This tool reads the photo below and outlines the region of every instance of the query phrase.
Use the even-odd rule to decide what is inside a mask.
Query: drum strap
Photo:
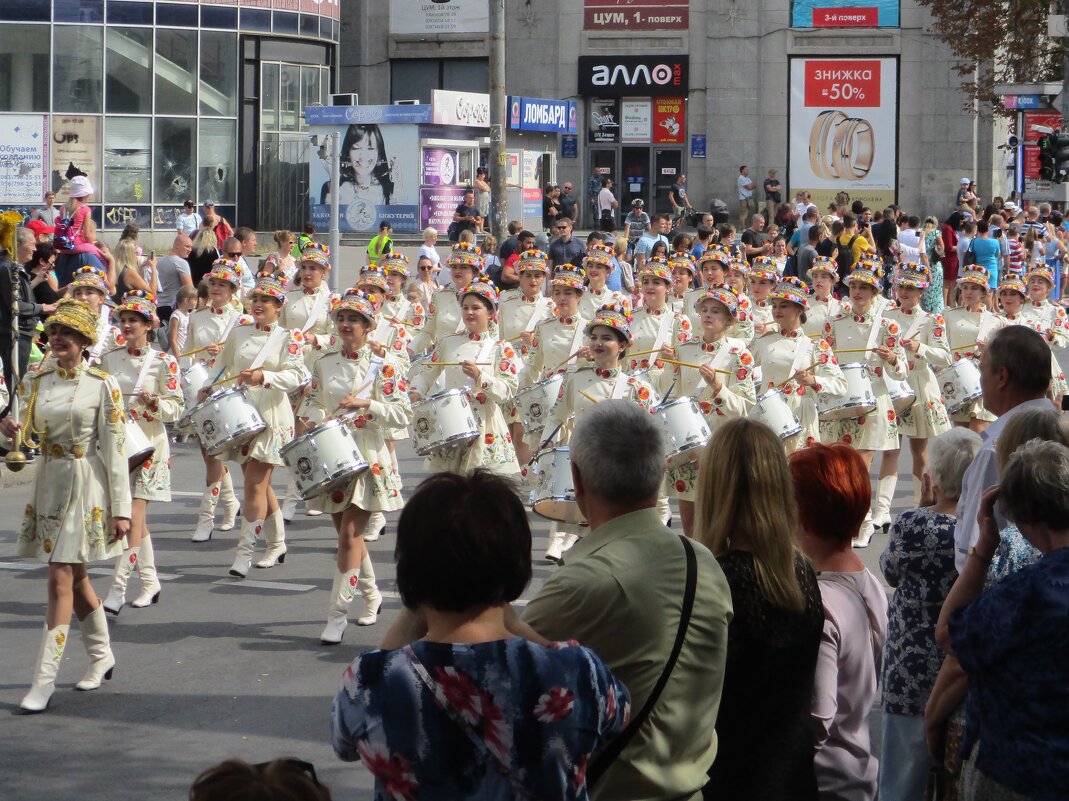
[[[241,316],[240,312],[235,311],[235,312],[231,314],[229,319],[220,336],[218,342],[225,342],[228,338]]]
[[[353,385],[360,387],[356,392],[357,398],[363,399],[367,399],[370,395],[372,387],[383,362],[383,358],[378,356],[374,356],[367,371],[363,377],[359,385]]]
[[[807,337],[800,339],[788,374],[788,378],[792,377],[802,368],[809,365],[812,351],[812,340]]]
[[[290,330],[277,325],[269,334],[267,339],[256,356],[248,369],[253,370],[257,370],[261,368],[266,361],[273,348],[276,349],[281,345],[281,335],[290,335]]]
[[[529,333],[533,332],[535,328],[542,318],[544,313],[550,304],[552,304],[552,299],[547,297],[542,297],[537,302],[529,320],[524,329],[524,333]]]
[[[928,315],[918,306],[914,312],[914,319],[907,331],[901,337],[901,339],[908,340],[912,340],[919,332]]]
[[[105,344],[107,330],[110,324],[109,314],[106,311],[106,309],[102,309],[97,325],[97,340],[90,352],[90,359],[99,359]]]
[[[657,352],[666,344],[671,334],[671,330],[674,319],[674,314],[666,304],[663,310],[663,314],[655,341],[652,347],[652,351]]]
[[[867,341],[866,347],[870,350],[876,347],[878,342],[882,326],[883,316],[882,311],[878,311],[873,314],[873,318]]]
[[[302,333],[307,334],[314,326],[329,299],[329,292],[320,292],[317,296],[314,301],[308,317],[301,329]]]
[[[133,391],[134,396],[138,394],[142,391],[144,383],[155,360],[155,353],[151,347],[147,348],[148,351],[141,366]]]
[[[568,351],[569,354],[574,354],[581,346],[584,333],[584,326],[577,320],[571,344]],[[569,360],[568,364],[574,364],[576,357],[572,356]]]
[[[629,376],[622,370],[617,375],[610,399],[615,400],[622,398],[626,389]]]
[[[482,346],[475,361],[476,363],[485,362],[490,356],[492,351],[497,344],[497,343],[489,334],[487,339]],[[467,386],[470,390],[474,385],[474,379],[469,378],[467,382]]]

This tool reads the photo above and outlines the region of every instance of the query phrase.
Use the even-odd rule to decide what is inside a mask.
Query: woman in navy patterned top
[[[510,481],[478,468],[469,476],[442,473],[426,480],[404,507],[398,526],[397,583],[403,602],[426,627],[424,631],[388,634],[388,642],[423,637],[402,648],[370,651],[357,658],[345,671],[331,714],[331,740],[336,753],[345,761],[361,760],[376,778],[376,801],[460,801],[464,799],[587,799],[586,774],[589,755],[622,730],[629,716],[629,694],[592,651],[573,643],[549,643],[528,630],[516,637],[520,624],[505,621],[509,603],[519,596],[531,578],[531,536],[525,511]]]
[[[879,793],[880,801],[914,801],[923,797],[930,762],[925,741],[924,709],[943,658],[935,643],[935,622],[957,575],[954,562],[954,535],[956,508],[963,476],[981,446],[980,436],[966,428],[954,428],[931,440],[929,473],[924,476],[925,499],[934,497],[934,505],[903,512],[892,526],[889,542],[879,561],[887,583],[895,590],[890,606],[881,680],[882,693],[881,706],[884,712]]]

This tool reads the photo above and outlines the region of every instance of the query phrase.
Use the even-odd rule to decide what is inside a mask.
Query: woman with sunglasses
[[[295,437],[294,417],[289,395],[309,382],[303,354],[304,336],[300,329],[287,329],[279,324],[279,317],[287,296],[279,277],[271,273],[260,273],[248,297],[254,324],[237,327],[225,343],[215,363],[223,380],[236,380],[266,424],[265,429],[245,444],[227,449],[219,457],[225,460],[238,462],[242,468],[244,483],[243,517],[240,537],[230,574],[242,579],[248,574],[258,539],[262,533],[267,543],[266,555],[257,564],[257,568],[269,568],[284,561],[286,553],[284,523],[280,506],[271,485],[273,468],[284,465],[279,450]],[[200,391],[200,399],[207,399],[210,388]]]
[[[225,343],[238,326],[253,323],[252,317],[242,313],[235,299],[241,287],[239,264],[229,259],[217,259],[208,275],[209,305],[192,313],[188,325],[186,352],[198,352],[186,358],[186,369],[195,360],[207,367],[210,375],[218,374],[217,358]],[[210,540],[215,526],[215,515],[218,503],[223,503],[223,519],[219,526],[221,531],[229,531],[233,529],[240,504],[235,494],[231,474],[221,459],[208,454],[201,445],[200,452],[205,465],[205,487],[201,501],[196,528],[192,536],[192,542],[204,542]]]
[[[376,322],[376,312],[371,297],[356,289],[348,291],[331,314],[337,329],[338,348],[316,362],[308,394],[298,414],[309,429],[341,414],[348,416],[349,427],[361,454],[370,466],[345,486],[311,501],[317,508],[330,515],[338,535],[337,566],[321,643],[338,644],[348,623],[348,608],[358,588],[366,605],[356,624],[363,626],[375,624],[382,601],[364,536],[371,514],[395,511],[402,507],[400,474],[384,439],[389,432],[409,425],[412,413],[404,379],[404,361],[388,351],[374,351],[368,337]]]
[[[582,260],[582,267],[585,271],[587,283],[587,290],[580,299],[579,314],[587,320],[593,319],[599,309],[607,305],[615,305],[630,311],[632,307],[631,294],[607,288],[607,281],[610,274],[615,267],[614,262],[615,253],[612,248],[599,242],[593,242]]]
[[[166,424],[176,422],[184,412],[184,399],[178,383],[178,363],[172,355],[151,348],[148,336],[158,323],[155,296],[138,290],[127,293],[115,311],[127,346],[104,354],[100,367],[116,380],[125,399],[127,419],[138,426],[154,448],[152,455],[129,475],[132,482],[132,517],[126,545],[117,563],[111,589],[103,605],[109,614],[118,615],[125,604],[127,583],[136,566],[141,584],[140,594],[129,604],[137,609],[159,602],[161,591],[155,565],[153,541],[147,524],[148,504],[153,501],[167,503],[171,502],[170,447]]]

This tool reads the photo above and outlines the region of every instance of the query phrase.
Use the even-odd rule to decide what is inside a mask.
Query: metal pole
[[[490,46],[489,58],[490,68],[490,176],[492,204],[491,209],[492,219],[491,230],[498,243],[503,242],[506,237],[507,216],[505,130],[506,108],[505,79],[505,5],[504,0],[489,0]]]
[[[336,131],[329,135],[331,166],[331,182],[330,191],[331,201],[329,243],[330,257],[332,267],[329,277],[329,286],[331,291],[337,293],[339,285],[339,273],[341,268],[340,249],[339,199],[340,195],[340,133]]]

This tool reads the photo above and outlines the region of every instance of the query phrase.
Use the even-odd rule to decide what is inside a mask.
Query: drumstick
[[[631,358],[637,356],[647,355],[655,353],[660,353],[661,348],[660,349],[652,350],[640,351],[626,354],[626,358]]]
[[[232,382],[242,378],[241,374],[229,377],[218,380],[206,386],[206,388],[213,388],[217,386]]]
[[[403,320],[399,320],[396,318],[389,318],[389,322],[396,324],[403,325],[408,325],[412,326],[416,325],[414,321]]]
[[[951,350],[956,350],[975,347],[977,345],[981,343],[977,342],[972,342],[974,343],[969,343],[951,347]]]
[[[802,372],[807,372],[819,366],[821,362],[816,362],[805,368],[798,370],[795,374]],[[785,381],[777,385],[776,389],[781,389],[795,379],[793,375]]]
[[[461,366],[467,362],[453,361],[441,361],[439,362],[435,362],[429,363],[433,366]],[[477,366],[488,366],[493,363],[488,362],[473,362]]]
[[[213,346],[220,346],[224,343],[212,343],[192,350],[184,353],[180,354],[179,358],[191,356],[204,351]]]
[[[699,369],[704,365],[676,360],[670,359],[660,359],[664,362],[690,368]],[[714,372],[731,375],[732,371],[719,368],[714,368]]]
[[[600,401],[582,390],[579,390],[582,395],[593,403],[599,403]]]
[[[860,353],[869,352],[875,350],[875,348],[854,348],[850,349],[832,349],[836,355],[847,353]]]
[[[547,375],[552,374],[569,363],[573,358],[577,357],[582,348],[581,348],[570,355],[563,361],[559,364],[554,367],[546,373]]]

